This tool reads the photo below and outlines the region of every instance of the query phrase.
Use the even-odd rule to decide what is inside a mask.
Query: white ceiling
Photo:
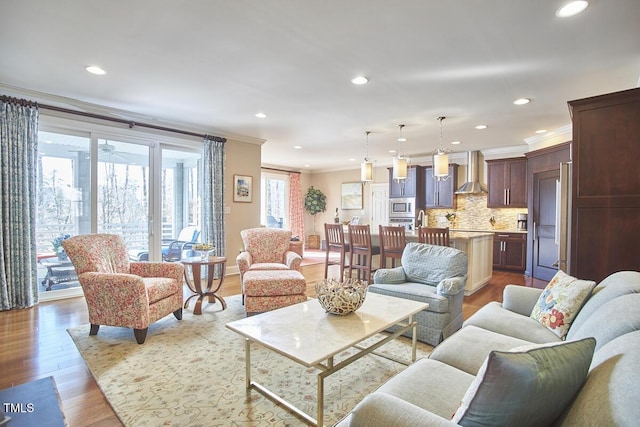
[[[405,124],[403,151],[414,157],[427,155],[439,145],[438,115],[448,117],[443,122],[443,143],[456,152],[522,145],[539,129],[556,130],[571,123],[566,101],[637,87],[640,74],[640,0],[591,0],[586,12],[570,18],[558,19],[554,13],[566,0],[464,0],[450,1],[328,0],[190,0],[83,0],[0,0],[0,94],[11,87],[54,95],[59,105],[62,97],[134,113],[150,122],[158,120],[225,136],[240,135],[263,139],[263,164],[314,171],[356,167],[365,155],[365,131],[370,129],[369,155],[381,165],[390,163],[390,149],[398,148],[398,124]],[[106,76],[89,75],[83,68],[93,63],[106,69]],[[349,79],[361,73],[371,80],[365,86],[354,86]],[[520,96],[533,99],[529,105],[516,106],[511,103]],[[484,123],[490,127],[482,132],[473,127]],[[257,111],[269,115],[264,119],[255,118]],[[66,107],[75,108],[80,104],[68,101]],[[460,146],[447,145],[460,139]]]

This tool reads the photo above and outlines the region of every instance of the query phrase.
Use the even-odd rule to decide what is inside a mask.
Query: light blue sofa
[[[400,267],[389,269],[380,269],[375,272],[373,284],[368,287],[368,292],[370,292],[428,303],[428,309],[420,312],[414,318],[417,323],[417,339],[432,345],[436,345],[462,327],[463,322],[462,309],[465,285],[467,277],[467,255],[460,250],[449,247],[411,242],[406,245],[402,255]],[[411,331],[404,335],[411,337]]]
[[[428,358],[420,359],[385,383],[359,403],[347,417],[338,423],[338,427],[357,426],[377,427],[430,426],[457,426],[451,420],[476,376],[482,374],[481,367],[490,354],[509,351],[524,345],[558,343],[561,339],[529,315],[543,290],[517,286],[506,286],[503,297],[503,303],[493,302],[486,305],[466,321],[463,328],[435,348]],[[580,344],[595,337],[595,352],[587,361],[586,378],[566,405],[561,407],[551,426],[637,426],[640,419],[640,406],[637,402],[640,388],[640,271],[622,271],[611,275],[598,284],[571,324],[565,342]],[[530,398],[513,409],[518,413],[523,413],[540,402]],[[553,366],[557,359],[546,359],[545,366]],[[532,425],[531,420],[524,419],[516,425]],[[492,404],[505,403],[495,398]]]

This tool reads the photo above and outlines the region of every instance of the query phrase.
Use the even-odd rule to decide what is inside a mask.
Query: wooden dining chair
[[[379,232],[380,254],[380,268],[387,268],[387,258],[391,259],[391,266],[392,268],[396,267],[396,260],[400,260],[402,257],[403,251],[406,245],[406,241],[405,228],[401,226],[387,226],[379,225]]]
[[[450,235],[448,226],[447,228],[420,227],[418,230],[418,243],[425,243],[435,245],[446,246],[450,246]]]
[[[347,259],[346,256],[350,251],[350,247],[349,243],[345,242],[344,229],[342,224],[337,224],[325,223],[325,230],[326,252],[324,278],[328,278],[328,267],[331,265],[340,265],[340,280],[342,280],[344,276],[344,271],[347,265],[346,263]],[[331,259],[331,252],[340,254],[338,260]]]
[[[368,283],[371,283],[371,276],[373,271],[372,264],[373,256],[380,254],[380,246],[373,246],[371,242],[370,225],[350,225],[348,227],[348,233],[351,252],[350,251],[349,277],[353,277],[353,270],[357,270],[356,277],[359,280],[364,280]]]

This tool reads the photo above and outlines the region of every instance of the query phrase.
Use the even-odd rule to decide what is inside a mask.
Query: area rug
[[[245,317],[240,295],[226,298],[228,308],[221,311],[220,304],[206,305],[202,315],[193,315],[191,310],[185,310],[182,322],[169,315],[150,326],[145,344],[138,345],[130,329],[102,326],[97,336],[88,336],[89,324],[69,329],[69,333],[108,401],[125,426],[302,426],[307,424],[256,391],[245,389],[245,364],[244,339],[225,327],[225,323]],[[343,418],[359,401],[385,381],[407,367],[375,355],[368,355],[325,379],[325,424],[331,425]],[[251,349],[252,377],[314,417],[316,412],[317,369],[305,367],[255,344]],[[401,337],[381,347],[380,351],[406,359],[410,358],[410,340]],[[418,357],[427,356],[433,347],[418,342]],[[335,359],[341,360],[353,352],[348,350]]]

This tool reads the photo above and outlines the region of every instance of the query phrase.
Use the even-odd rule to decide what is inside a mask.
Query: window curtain
[[[289,191],[289,213],[290,225],[292,236],[298,236],[303,243],[304,247],[304,220],[303,203],[302,192],[299,173],[290,173],[289,176],[290,180]]]
[[[212,243],[215,247],[214,253],[218,256],[225,256],[224,211],[224,146],[225,140],[221,138],[205,137],[203,141],[203,174],[202,219],[202,226],[201,241],[205,243]]]
[[[1,309],[26,308],[35,305],[38,301],[37,269],[35,228],[36,190],[36,170],[38,135],[38,107],[27,101],[3,97],[0,100],[1,109],[0,114],[0,214],[2,222],[0,230],[0,246],[2,246],[2,256],[0,260],[0,287]]]

